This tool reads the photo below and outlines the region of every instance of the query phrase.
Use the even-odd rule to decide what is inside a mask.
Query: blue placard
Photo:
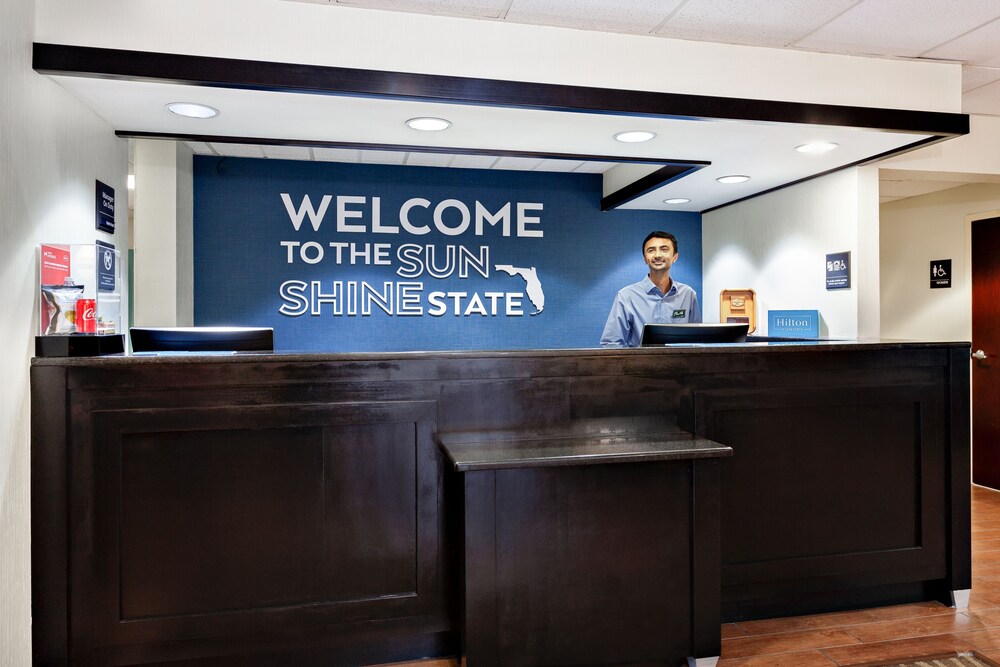
[[[107,292],[114,292],[116,288],[116,274],[114,245],[105,242],[97,241],[97,246],[96,251],[97,261],[98,291]]]
[[[276,350],[365,352],[376,351],[597,347],[616,292],[647,275],[641,244],[648,231],[664,230],[677,235],[680,256],[670,275],[701,292],[701,217],[696,213],[629,210],[601,211],[602,175],[354,164],[194,156],[194,324],[273,327]]]
[[[111,234],[115,233],[115,192],[114,188],[98,180],[96,183],[96,229]]]
[[[768,337],[793,338],[802,338],[815,339],[819,338],[819,310],[768,310]]]
[[[826,255],[826,290],[850,288],[851,284],[850,275],[850,251],[835,253]]]

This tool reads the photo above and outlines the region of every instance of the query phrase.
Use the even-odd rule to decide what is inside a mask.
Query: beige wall
[[[883,337],[914,340],[965,341],[972,337],[971,310],[970,222],[972,218],[1000,215],[1000,184],[971,184],[927,195],[891,202],[881,206],[881,328]],[[952,259],[953,287],[946,289],[929,289],[929,262],[938,259]]]
[[[134,280],[136,299],[133,322],[138,326],[193,326],[193,155],[187,145],[181,142],[157,140],[138,140],[135,144],[134,166],[136,178],[133,245],[135,252]]]
[[[115,187],[118,200],[118,232],[112,242],[121,250],[127,249],[126,198],[127,145],[103,122],[53,82],[31,71],[31,46],[34,30],[34,0],[5,0],[0,3],[0,197],[0,313],[4,319],[0,331],[0,493],[0,665],[15,667],[30,665],[29,422],[29,361],[33,354],[33,337],[37,323],[37,244],[44,242],[92,243],[98,234],[95,229],[95,178]]]

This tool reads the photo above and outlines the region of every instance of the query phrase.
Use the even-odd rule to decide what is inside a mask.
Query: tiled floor
[[[892,660],[975,651],[979,656],[1000,663],[1000,493],[972,486],[972,505],[973,589],[969,609],[960,612],[935,602],[929,602],[827,614],[725,624],[723,628],[723,649],[719,667],[824,667],[881,664]],[[393,667],[456,667],[455,660],[432,660],[398,664]]]

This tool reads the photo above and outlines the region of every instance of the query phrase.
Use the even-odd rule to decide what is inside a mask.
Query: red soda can
[[[78,333],[96,333],[96,299],[78,299],[76,302],[76,324]]]

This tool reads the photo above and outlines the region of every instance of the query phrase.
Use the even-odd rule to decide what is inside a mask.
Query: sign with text
[[[930,262],[930,289],[949,288],[952,286],[952,259],[943,259],[941,260],[934,260]]]
[[[646,275],[640,244],[649,230],[664,229],[677,235],[682,258],[672,274],[701,291],[701,217],[694,213],[598,210],[603,188],[600,175],[302,162],[195,156],[195,324],[272,326],[277,349],[347,351],[595,347],[598,342],[616,291]]]
[[[111,234],[115,233],[115,192],[114,188],[98,180],[96,183],[96,229]]]
[[[107,292],[114,292],[116,288],[115,248],[113,244],[104,242],[97,240],[96,245],[97,278],[98,291]]]
[[[850,251],[830,254],[826,254],[826,290],[850,288],[851,284],[850,275]]]
[[[767,336],[779,338],[798,338],[815,339],[819,338],[819,310],[768,310],[768,327]]]

